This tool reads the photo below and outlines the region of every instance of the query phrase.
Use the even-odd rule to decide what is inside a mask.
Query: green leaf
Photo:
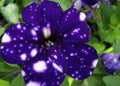
[[[97,51],[98,54],[103,53],[101,52],[105,49],[105,45],[101,43],[94,43],[93,46]]]
[[[0,36],[4,33],[5,29],[4,27],[0,27]]]
[[[10,86],[10,83],[8,81],[2,80],[0,78],[0,86]]]
[[[0,0],[0,7],[4,5],[5,0]]]
[[[73,84],[69,86],[81,86],[83,84],[83,80],[75,80],[71,83]]]
[[[120,86],[120,76],[116,75],[117,76],[110,75],[103,78],[103,79],[106,85],[107,86]]]
[[[113,52],[113,47],[110,47],[108,48],[103,52],[109,53]]]
[[[68,77],[66,77],[62,84],[59,86],[69,86],[68,79]]]
[[[72,84],[74,80],[73,78],[68,76],[68,80],[69,86],[72,86]]]
[[[89,86],[105,86],[105,84],[102,79],[103,76],[101,75],[94,75],[90,76],[88,79],[87,77],[88,85]]]
[[[12,74],[14,73],[0,73],[0,78],[3,80],[5,80],[10,82],[16,77]]]
[[[10,24],[6,24],[2,27],[0,27],[0,35],[1,37],[4,33],[6,29],[7,28],[11,25]]]
[[[104,41],[109,42],[109,43],[113,44],[118,41],[119,43],[120,41],[120,30],[116,30],[114,31],[108,31],[105,33],[106,35],[104,39]]]
[[[116,43],[118,44],[113,44],[114,52],[115,53],[120,53],[120,43]]]
[[[88,83],[89,82],[85,79],[81,85],[82,86],[89,86]]]
[[[116,19],[118,19],[116,15],[117,14],[112,14],[110,18],[110,24],[114,25],[117,24],[118,20]]]
[[[25,7],[31,4],[32,2],[32,0],[22,0],[22,3],[24,7]]]
[[[103,24],[104,24],[107,28],[110,23],[110,17],[113,12],[113,10],[106,4],[104,3],[101,5],[100,12]]]
[[[6,3],[11,3],[15,0],[5,0]]]
[[[1,12],[5,19],[11,23],[15,23],[19,22],[19,10],[17,5],[12,3],[9,4],[5,7],[1,7]]]
[[[21,74],[20,74],[12,81],[10,86],[25,86],[25,83],[23,78]]]
[[[3,60],[1,56],[0,57],[0,62],[3,62]]]
[[[71,5],[72,7],[72,2],[69,0],[51,0],[57,2],[61,5],[61,6],[64,11],[68,9],[68,7],[69,9]]]
[[[8,64],[4,62],[0,62],[0,72],[13,72],[20,71],[20,69],[17,65],[9,64]]]

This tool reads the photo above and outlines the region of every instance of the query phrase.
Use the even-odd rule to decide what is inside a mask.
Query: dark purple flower
[[[25,80],[26,86],[59,86],[63,81],[66,75],[70,76],[76,79],[77,80],[85,79],[86,78],[92,74],[93,70],[96,66],[98,59],[97,53],[96,53],[95,49],[85,43],[89,42],[91,32],[90,29],[85,20],[85,14],[81,12],[79,12],[73,7],[64,12],[62,10],[59,4],[51,1],[43,1],[42,3],[38,4],[34,3],[30,5],[23,9],[23,11],[22,15],[25,22],[26,23],[20,23],[13,25],[7,29],[2,38],[2,45],[0,48],[3,59],[8,62],[14,64],[21,64],[23,65],[22,70],[22,74]]]
[[[76,2],[74,4],[74,8],[79,9],[85,7],[87,4],[90,8],[91,7],[95,9],[99,8],[98,1],[101,1],[99,0],[76,0]],[[88,10],[88,9],[87,8],[87,10]]]
[[[89,6],[93,6],[99,2],[100,1],[102,0],[81,0],[83,3],[88,5]]]
[[[107,72],[111,74],[116,74],[116,73],[120,68],[120,54],[104,53],[106,54],[104,54],[100,57],[102,57],[103,64]]]
[[[111,6],[111,1],[109,0],[79,0],[83,2],[82,3],[86,4],[84,5],[93,6],[98,6],[98,2],[104,2],[110,6]]]
[[[106,4],[111,7],[112,5],[111,1],[109,0],[105,0]]]
[[[76,0],[75,5],[76,8],[78,9],[82,7],[83,6],[84,8],[84,5],[87,5],[95,9],[99,8],[98,2],[102,2],[100,3],[104,2],[108,5],[111,6],[111,1],[109,0],[104,0],[106,1],[102,0]]]
[[[89,20],[91,19],[96,15],[90,11],[89,11],[85,13],[86,15],[86,20]]]

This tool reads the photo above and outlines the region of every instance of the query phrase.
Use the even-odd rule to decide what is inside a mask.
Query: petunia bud
[[[101,57],[103,62],[103,64],[107,72],[111,74],[116,74],[116,73],[120,68],[120,54],[104,53]]]

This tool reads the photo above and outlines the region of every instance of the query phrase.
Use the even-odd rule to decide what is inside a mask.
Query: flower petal
[[[86,15],[83,13],[78,11],[73,7],[70,8],[70,9],[65,12],[61,22],[60,31],[59,30],[60,34],[61,36],[62,34],[64,42],[74,42],[87,43],[89,41],[91,32],[90,31],[90,27],[87,25],[86,20]]]
[[[76,80],[80,79],[78,80],[84,79],[91,75],[93,71],[93,70],[96,66],[98,59],[98,57],[96,51],[91,46],[87,45],[83,44],[85,45],[73,44],[65,44],[63,45],[62,45],[53,49],[50,54],[51,56],[51,58],[53,58],[55,63],[61,66],[66,74],[76,79]],[[53,57],[57,57],[56,59]]]
[[[50,25],[52,29],[51,29],[53,32],[54,34],[54,31],[58,31],[58,29],[57,29],[59,25],[61,17],[63,12],[59,4],[55,2],[51,1],[44,1],[40,4],[40,8],[43,16],[43,21],[42,25],[43,23],[45,27],[46,24],[50,24]]]
[[[90,28],[89,27],[86,23],[87,22],[82,22],[76,26],[70,31],[64,34],[62,40],[63,38],[63,42],[64,42],[77,43],[75,42],[80,43],[86,43],[90,40],[91,32]]]
[[[67,70],[67,74],[72,77],[76,79],[76,80],[83,79],[87,78],[88,76],[92,75],[93,71],[96,66],[98,61],[98,57],[96,51],[91,47],[87,45],[83,45],[79,46],[76,46],[76,50],[78,50],[78,54],[77,52],[78,55],[74,55],[77,54],[73,52],[73,56],[71,52],[71,57],[69,59],[67,64],[69,65]]]
[[[4,60],[8,62],[9,63],[16,64],[20,64],[24,62],[28,61],[33,58],[35,58],[37,54],[41,52],[43,50],[41,48],[37,48],[40,46],[32,43],[23,43],[17,42],[19,43],[11,43],[3,44],[0,48],[0,52]]]
[[[34,3],[30,5],[23,9],[22,14],[24,21],[29,24],[36,27],[39,26],[40,23],[42,19],[41,15],[42,17],[42,15],[40,11],[39,4]]]
[[[85,21],[86,15],[85,14],[80,12],[73,7],[71,7],[71,8],[64,12],[63,16],[61,18],[60,30],[61,34],[64,33],[65,33],[71,30],[72,28],[73,30],[73,27],[77,26],[79,24],[84,21]],[[81,14],[82,14],[82,15],[81,16]],[[73,18],[74,18],[74,19],[73,20]]]
[[[44,1],[39,4],[36,4],[34,3],[23,9],[23,14],[22,12],[23,18],[25,21],[27,23],[33,26],[34,27],[38,27],[38,26],[42,28],[46,26],[49,26],[51,29],[51,33],[54,33],[55,29],[57,31],[56,27],[57,29],[58,27],[62,13],[62,10],[59,4],[51,1]]]
[[[44,53],[38,56],[40,57],[35,59],[33,61],[32,59],[29,63],[25,63],[22,71],[22,74],[25,80],[26,86],[34,86],[34,85],[31,84],[35,84],[35,86],[55,86],[60,86],[60,85],[64,79],[65,77],[64,73],[60,72],[53,68],[57,66],[57,65],[54,64],[56,63],[48,63],[47,60],[43,60],[46,58],[48,58],[46,52],[44,55]],[[41,59],[42,58],[44,59]]]
[[[31,28],[31,27],[27,25],[22,23],[18,23],[18,24],[13,25],[8,28],[5,32],[3,36],[1,41],[2,45],[0,48],[0,50],[1,54],[6,61],[10,63],[15,63],[19,64],[27,60],[29,60],[30,57],[29,54],[30,56],[30,51],[33,49],[37,48],[39,47],[37,46],[42,47],[40,46],[42,41],[41,41],[43,38],[40,33],[33,28]],[[29,58],[27,58],[28,56]]]
[[[22,23],[18,23],[18,24],[13,25],[8,28],[5,32],[3,36],[1,41],[3,45],[5,43],[18,42],[22,42],[26,43],[31,42],[38,41],[38,39],[41,40],[42,39],[42,35],[41,38],[39,33],[38,35],[38,32],[33,28],[31,28],[31,27],[27,25]]]

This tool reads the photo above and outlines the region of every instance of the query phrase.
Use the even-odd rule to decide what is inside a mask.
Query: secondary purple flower
[[[108,5],[111,6],[111,1],[109,0],[81,0],[83,3],[89,6],[92,6],[94,8],[98,8],[99,6],[98,7],[98,2],[104,2]]]
[[[120,68],[120,54],[104,53],[106,54],[104,54],[100,57],[102,57],[103,64],[107,72],[111,74],[115,74]]]
[[[90,46],[86,44],[89,41],[90,37],[90,29],[85,20],[85,14],[81,12],[79,12],[73,7],[64,12],[62,10],[59,4],[51,1],[44,1],[40,4],[38,4],[34,3],[30,5],[23,9],[23,11],[22,15],[25,22],[26,23],[20,23],[13,25],[7,29],[2,38],[2,45],[0,48],[3,59],[8,62],[14,64],[21,64],[23,65],[22,70],[22,74],[25,80],[26,86],[59,86],[62,82],[64,79],[66,75],[70,76],[78,80],[84,79],[88,77],[88,76],[92,74],[93,70],[96,66],[98,59],[97,53],[96,53],[95,49]]]
[[[89,6],[93,6],[99,2],[100,1],[102,0],[81,0],[83,3],[88,5]]]
[[[89,20],[91,19],[96,15],[90,11],[89,11],[85,13],[86,15],[86,20]]]

